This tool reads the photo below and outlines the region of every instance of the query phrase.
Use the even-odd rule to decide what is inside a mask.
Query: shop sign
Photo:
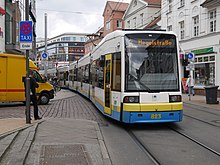
[[[209,47],[209,48],[200,49],[194,50],[192,50],[192,53],[196,54],[194,55],[204,54],[213,53],[214,51],[213,52],[213,47]]]
[[[1,7],[0,8],[0,13],[1,15],[5,15],[6,11]]]

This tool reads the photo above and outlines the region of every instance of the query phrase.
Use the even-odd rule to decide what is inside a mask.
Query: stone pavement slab
[[[45,164],[66,164],[79,165],[77,164],[86,165],[92,164],[97,165],[110,164],[110,159],[109,159],[105,145],[103,146],[104,142],[97,122],[87,120],[69,119],[57,119],[48,119],[38,125],[36,136],[32,146],[30,150],[25,164],[29,165],[38,164],[42,165]]]
[[[4,133],[12,131],[18,129],[22,128],[29,125],[30,124],[26,124],[26,119],[24,118],[9,118],[7,119],[0,119],[0,134],[4,134]]]

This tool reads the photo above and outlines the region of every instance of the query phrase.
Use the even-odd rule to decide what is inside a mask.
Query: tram
[[[97,108],[105,115],[122,122],[127,123],[148,123],[171,122],[178,122],[182,121],[183,113],[183,109],[180,73],[180,63],[177,36],[173,32],[159,31],[125,30],[124,30],[120,31],[115,31],[107,35],[96,47],[91,54],[86,55],[76,62],[70,64],[69,68],[71,84],[70,88],[80,93],[92,101]]]
[[[68,88],[69,86],[69,76],[68,78],[69,74],[69,66],[65,65],[66,66],[59,66],[57,69],[57,73],[58,77],[57,75],[58,79],[58,83],[61,88]]]

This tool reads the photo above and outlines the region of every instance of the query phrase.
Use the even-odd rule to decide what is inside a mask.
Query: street
[[[37,122],[33,120],[30,126],[24,125],[23,129],[1,133],[0,140],[0,164],[59,164],[90,164],[99,165],[103,164],[122,165],[127,164],[131,165],[156,164],[203,164],[211,164],[215,165],[219,164],[220,158],[220,104],[210,105],[205,104],[204,97],[196,96],[189,101],[187,96],[183,95],[184,107],[184,116],[183,121],[179,123],[157,124],[143,124],[127,125],[116,122],[104,116],[95,108],[91,102],[76,93],[66,90],[61,90],[54,99],[47,105],[39,105],[39,111],[44,120]],[[25,105],[14,103],[9,105],[5,104],[1,104],[0,111],[0,122],[9,118],[11,122],[19,119],[25,121],[25,113],[24,115]]]

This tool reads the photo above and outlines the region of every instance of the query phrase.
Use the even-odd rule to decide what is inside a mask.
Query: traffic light
[[[184,56],[182,59],[182,64],[183,66],[187,66],[189,63],[188,57],[189,56],[185,55]]]

